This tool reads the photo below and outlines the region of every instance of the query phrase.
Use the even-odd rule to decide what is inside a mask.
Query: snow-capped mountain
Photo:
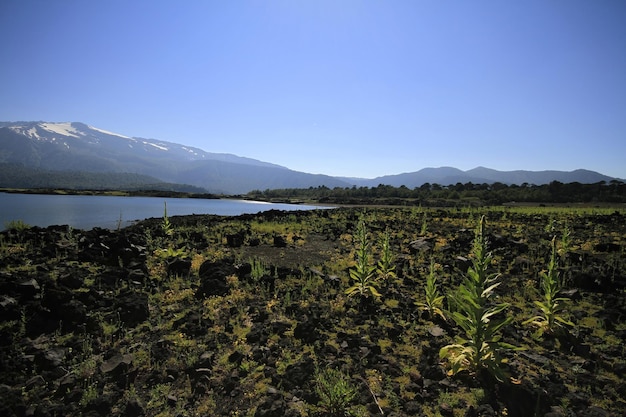
[[[90,149],[98,149],[107,153],[122,153],[145,157],[170,158],[181,159],[190,161],[205,160],[217,160],[226,162],[243,163],[254,165],[283,168],[277,165],[229,154],[212,153],[196,148],[165,141],[127,136],[84,124],[75,122],[52,123],[48,122],[34,122],[12,123],[1,122],[0,127],[5,127],[16,133],[39,143],[49,142],[64,147],[69,150]]]
[[[475,183],[534,184],[546,184],[552,181],[592,183],[614,179],[593,171],[579,170],[570,172],[558,171],[498,171],[482,167],[464,171],[452,167],[426,168],[414,172],[385,176],[372,179],[352,178],[342,178],[298,172],[278,165],[230,154],[211,153],[197,148],[160,140],[131,137],[80,123],[22,122],[0,122],[0,165],[13,164],[23,169],[37,170],[28,175],[35,176],[47,171],[74,171],[94,173],[126,173],[138,176],[148,176],[166,183],[186,184],[204,189],[212,193],[241,194],[254,190],[285,188],[304,188],[326,186],[330,188],[360,186],[376,187],[380,184],[413,188],[428,183],[446,185],[471,182]],[[0,187],[11,187],[10,178],[5,176],[4,184],[0,169]],[[4,172],[11,169],[5,166]]]
[[[189,184],[203,188],[211,192],[231,194],[244,193],[255,189],[305,187],[324,185],[331,186],[348,186],[349,184],[333,177],[296,172],[275,164],[229,154],[207,152],[198,148],[160,140],[131,137],[80,123],[24,122],[0,122],[0,163],[10,163],[40,169],[69,171],[131,173],[151,176],[165,182]]]

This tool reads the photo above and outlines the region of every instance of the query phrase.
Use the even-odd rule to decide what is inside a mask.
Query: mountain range
[[[427,183],[445,185],[463,183],[545,184],[553,181],[591,183],[616,179],[596,172],[582,169],[569,172],[561,171],[501,171],[480,167],[465,171],[450,167],[425,168],[415,172],[383,176],[372,179],[337,177],[299,172],[279,165],[230,154],[207,152],[201,149],[161,140],[126,136],[77,122],[40,122],[0,122],[0,187],[34,188],[32,179],[38,178],[37,185],[41,187],[43,177],[47,188],[59,187],[57,178],[88,177],[91,188],[144,188],[149,187],[194,190],[226,195],[243,194],[253,190],[288,188],[374,186],[381,184],[414,188]],[[88,188],[79,182],[74,188]]]

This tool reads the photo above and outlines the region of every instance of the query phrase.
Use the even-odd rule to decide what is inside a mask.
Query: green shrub
[[[4,226],[7,230],[11,230],[22,231],[31,228],[31,226],[23,221],[18,219],[19,220],[13,220],[6,222]]]

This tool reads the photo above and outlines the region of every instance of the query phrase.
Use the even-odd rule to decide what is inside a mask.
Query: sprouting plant
[[[427,215],[428,214],[424,213],[422,218],[422,222],[420,230],[420,235],[424,236],[425,235],[426,235],[428,228],[428,222]]]
[[[487,252],[487,243],[484,231],[485,217],[482,215],[475,237],[472,250],[472,263],[458,289],[449,296],[456,309],[451,313],[451,317],[464,332],[467,338],[458,338],[457,343],[445,346],[440,349],[439,356],[447,361],[450,368],[448,374],[453,375],[462,371],[467,371],[479,375],[483,371],[487,371],[501,382],[505,376],[502,367],[504,360],[500,354],[502,350],[516,349],[516,347],[500,341],[502,328],[511,323],[512,317],[497,318],[497,316],[508,308],[508,304],[504,303],[495,304],[491,302],[495,290],[499,285],[499,275],[487,272],[493,259],[491,253]]]
[[[422,310],[427,312],[430,318],[434,318],[435,315],[438,315],[445,320],[446,320],[444,312],[443,302],[445,297],[440,292],[437,285],[436,267],[435,263],[431,261],[429,273],[426,281],[425,292],[425,298],[424,302],[416,302],[415,304]]]
[[[90,384],[86,386],[82,393],[81,400],[80,398],[79,404],[84,407],[86,406],[93,401],[97,399],[99,394],[98,393],[97,387],[95,384],[91,383]]]
[[[540,334],[553,332],[556,326],[564,327],[565,326],[575,326],[572,322],[567,320],[560,314],[563,309],[563,302],[568,301],[568,298],[557,297],[562,288],[562,283],[558,269],[556,242],[556,238],[553,238],[551,242],[552,250],[547,272],[543,271],[540,273],[541,277],[541,286],[543,293],[543,299],[540,301],[534,301],[535,305],[540,309],[542,315],[538,315],[524,322],[524,324],[532,323],[538,326]]]
[[[120,209],[120,214],[118,219],[116,223],[116,230],[119,231],[120,231],[123,223],[122,212]]]
[[[394,254],[391,249],[390,240],[390,235],[387,229],[381,239],[381,257],[377,264],[377,271],[381,279],[385,280],[397,277],[396,276],[395,269],[396,268],[395,263],[396,258]]]
[[[351,402],[356,398],[358,391],[350,382],[349,378],[340,371],[332,368],[324,368],[323,370],[317,369],[315,375],[315,391],[320,400],[318,405],[328,416],[339,417],[350,415]]]
[[[571,231],[570,229],[566,224],[563,229],[561,238],[560,243],[560,247],[559,254],[562,256],[566,255],[569,250],[570,250],[571,242]]]
[[[266,274],[267,274],[267,267],[265,263],[259,259],[256,259],[256,258],[251,260],[250,265],[251,263],[251,271],[250,275],[253,280],[256,281],[260,279]]]
[[[174,231],[170,221],[167,214],[167,205],[165,201],[164,202],[164,212],[162,224],[162,229],[164,233],[168,236],[172,235]]]
[[[378,285],[375,273],[376,267],[372,265],[370,260],[371,256],[371,248],[365,223],[362,218],[357,227],[355,235],[357,255],[356,266],[349,271],[350,277],[355,283],[344,292],[349,296],[353,296],[358,295],[362,297],[367,297],[371,295],[377,298],[381,296],[377,289]]]

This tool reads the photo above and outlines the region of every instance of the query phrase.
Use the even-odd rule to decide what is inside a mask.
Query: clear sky
[[[531,0],[517,1],[361,0],[150,1],[131,0],[1,0],[0,5],[0,121],[76,121],[125,135],[160,139],[261,160],[305,172],[369,178],[418,170],[427,167],[452,166],[465,170],[480,166],[502,170],[589,169],[624,179],[626,175],[626,0]]]

